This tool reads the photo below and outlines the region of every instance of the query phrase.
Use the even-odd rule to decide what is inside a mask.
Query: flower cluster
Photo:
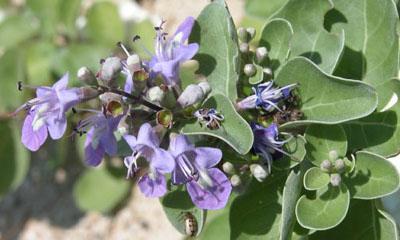
[[[19,89],[32,88],[36,90],[36,97],[28,101],[15,111],[14,115],[23,110],[27,112],[23,125],[21,141],[30,151],[37,151],[45,142],[49,133],[52,139],[60,139],[67,130],[67,112],[70,110],[79,116],[85,115],[73,128],[74,133],[80,136],[85,135],[84,152],[86,165],[97,167],[105,158],[118,156],[118,143],[125,141],[129,147],[131,153],[124,157],[123,162],[127,170],[127,179],[137,179],[139,188],[146,197],[162,197],[175,185],[184,185],[194,204],[201,209],[221,209],[227,204],[235,180],[230,179],[220,169],[223,152],[217,147],[197,147],[190,141],[189,137],[178,133],[183,121],[193,119],[207,131],[215,131],[224,124],[225,118],[218,106],[207,108],[199,107],[212,90],[207,81],[201,81],[188,85],[183,91],[179,73],[181,64],[195,56],[199,48],[197,43],[186,44],[195,21],[192,17],[187,17],[170,38],[164,30],[164,22],[155,28],[156,34],[153,54],[147,50],[150,56],[147,60],[130,51],[123,43],[118,43],[122,54],[127,56],[122,58],[117,54],[101,60],[99,70],[95,73],[87,67],[80,68],[77,74],[78,79],[87,86],[68,88],[69,74],[65,75],[51,87],[42,86],[34,87],[19,83]],[[295,84],[279,88],[271,81],[253,87],[254,94],[238,102],[236,107],[240,110],[260,108],[267,112],[282,111],[280,107],[281,102],[288,98]],[[257,124],[252,125],[255,139],[253,148],[255,153],[261,156],[270,173],[271,160],[279,153],[284,153],[282,147],[286,141],[279,141],[277,125],[271,124],[267,129]],[[98,99],[98,108],[88,108],[86,102],[93,99]],[[140,40],[140,36],[134,36],[134,43]],[[122,84],[118,81],[121,77],[125,80]],[[259,180],[259,175],[252,173]]]

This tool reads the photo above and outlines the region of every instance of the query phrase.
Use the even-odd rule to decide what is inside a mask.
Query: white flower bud
[[[141,62],[140,57],[136,54],[132,54],[134,55],[130,55],[127,59],[127,64],[129,69],[133,72],[135,72],[141,69]]]
[[[242,27],[239,27],[237,31],[238,37],[241,42],[245,42],[246,43],[250,41],[250,36],[246,29]]]
[[[332,161],[333,161],[337,160],[339,156],[338,157],[338,152],[334,150],[331,150],[328,154],[328,159]]]
[[[82,67],[78,70],[77,75],[78,79],[85,84],[89,85],[93,85],[97,84],[95,75],[93,73],[89,68],[85,67]]]
[[[259,182],[263,182],[269,174],[269,171],[267,166],[265,166],[258,164],[253,164],[251,165],[250,166],[250,170],[252,174]]]
[[[201,101],[202,101],[205,96],[203,89],[199,85],[193,84],[189,84],[182,93],[177,100],[180,105],[184,108],[188,106],[192,105]]]
[[[261,47],[257,48],[255,52],[257,61],[259,62],[257,63],[261,63],[268,55],[268,51],[266,47]]]
[[[256,67],[252,64],[246,64],[244,67],[244,74],[245,72],[246,76],[251,77],[255,75],[257,71]]]
[[[325,160],[321,163],[320,167],[322,171],[329,172],[331,170],[332,164],[329,160]]]
[[[240,176],[236,175],[233,175],[230,179],[231,184],[233,187],[237,187],[241,185],[242,182]]]
[[[345,166],[345,162],[341,159],[337,159],[334,164],[334,166],[336,170],[336,171],[341,172],[344,170]]]
[[[255,36],[256,34],[256,29],[254,27],[250,27],[246,29],[246,30],[249,35],[251,41]]]
[[[209,83],[206,81],[202,81],[204,82],[199,82],[201,83],[197,84],[203,91],[204,95],[206,95],[211,92],[211,87]]]
[[[120,72],[122,68],[122,66],[120,58],[116,57],[110,57],[106,59],[105,59],[102,65],[99,76],[100,79],[107,82],[113,80]]]
[[[244,42],[242,43],[240,43],[239,48],[240,52],[243,53],[248,53],[250,49],[249,44]]]
[[[341,181],[341,175],[339,174],[331,174],[330,183],[333,184],[331,185],[336,187],[340,185]]]
[[[147,92],[147,98],[152,102],[160,102],[164,99],[165,95],[165,92],[158,86],[157,86],[150,88]]]
[[[234,174],[235,170],[233,164],[230,162],[225,162],[222,166],[223,171],[228,174]]]

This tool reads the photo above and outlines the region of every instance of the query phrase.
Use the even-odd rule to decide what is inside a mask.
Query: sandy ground
[[[169,223],[157,199],[145,199],[135,186],[131,195],[123,207],[113,215],[104,215],[97,213],[83,213],[76,207],[72,195],[73,182],[82,171],[81,166],[72,166],[55,171],[48,166],[49,156],[45,153],[39,153],[31,163],[31,167],[27,179],[17,191],[6,196],[0,203],[0,239],[42,240],[85,239],[115,239],[122,240],[126,239],[145,240],[157,239],[172,240],[184,238]],[[135,17],[148,15],[155,19],[163,19],[168,20],[166,28],[173,29],[187,16],[197,16],[203,8],[209,1],[205,0],[146,0],[141,2],[145,11],[134,8]],[[235,21],[239,21],[243,15],[243,0],[227,0],[228,4]],[[133,6],[126,0],[114,0],[124,3],[120,6]]]

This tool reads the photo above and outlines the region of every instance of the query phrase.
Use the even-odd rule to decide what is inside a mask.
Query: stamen
[[[118,42],[117,45],[118,46],[121,48],[122,48],[122,49],[129,58],[130,54],[126,47],[121,43],[123,42]]]
[[[22,91],[22,87],[23,87],[22,81],[18,81],[18,90],[21,91]]]
[[[137,42],[136,41],[141,39],[142,38],[138,35],[135,35],[132,40],[133,42]]]
[[[105,61],[105,59],[100,59],[100,64],[103,64]]]

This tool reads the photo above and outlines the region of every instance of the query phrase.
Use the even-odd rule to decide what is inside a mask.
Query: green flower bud
[[[171,111],[169,110],[162,110],[158,112],[157,112],[156,116],[157,124],[159,124],[163,126],[165,128],[171,128],[173,124],[173,115]]]
[[[150,88],[147,92],[147,98],[152,102],[160,102],[164,99],[165,95],[165,92],[158,86],[157,86]]]
[[[237,30],[238,37],[241,42],[248,43],[250,40],[250,35],[245,28],[241,27]]]
[[[336,170],[336,171],[342,173],[345,168],[345,162],[341,159],[337,159],[334,164],[334,166]]]
[[[244,42],[239,44],[239,49],[241,53],[248,53],[250,49],[249,44]]]
[[[249,35],[251,41],[255,36],[256,34],[256,29],[254,27],[250,27],[246,29],[246,30]]]
[[[109,57],[102,62],[102,66],[99,73],[98,77],[104,84],[108,86],[112,86],[114,83],[113,79],[114,80],[118,75],[121,71],[122,68],[121,59],[117,57]]]
[[[339,156],[338,157],[338,152],[335,150],[331,150],[328,155],[328,159],[332,161],[333,161],[337,160]]]
[[[269,172],[268,167],[263,165],[257,164],[251,164],[250,166],[250,170],[252,174],[259,182],[263,182],[269,174]]]
[[[244,67],[244,72],[246,76],[250,77],[254,76],[257,72],[257,71],[256,67],[252,64],[246,64]]]
[[[341,175],[339,174],[331,174],[330,179],[330,183],[333,184],[331,185],[336,187],[340,185],[341,181]]]
[[[266,47],[260,47],[258,48],[257,48],[255,52],[256,56],[256,59],[258,63],[264,62],[263,61],[268,55],[268,51]]]
[[[82,67],[78,70],[77,75],[78,79],[83,83],[89,85],[97,85],[97,83],[96,78],[94,74],[89,68],[85,67]]]
[[[272,78],[273,73],[271,68],[264,68],[263,71],[264,75],[266,79],[267,80],[273,79]]]

